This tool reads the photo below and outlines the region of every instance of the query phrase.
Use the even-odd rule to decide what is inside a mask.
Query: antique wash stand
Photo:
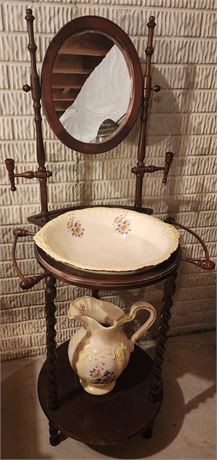
[[[44,272],[33,276],[27,276],[21,273],[15,257],[17,239],[34,234],[25,229],[14,230],[13,261],[14,267],[20,279],[20,288],[29,289],[45,277],[45,297],[47,358],[39,374],[38,389],[40,403],[49,420],[50,444],[56,445],[65,437],[70,437],[91,445],[106,445],[116,443],[139,433],[147,437],[151,437],[153,424],[163,399],[162,367],[168,331],[178,266],[182,260],[187,261],[207,270],[214,268],[206,246],[198,235],[168,217],[166,221],[186,230],[196,237],[202,245],[205,255],[203,259],[182,259],[180,247],[165,261],[147,270],[141,270],[128,274],[118,273],[114,274],[83,271],[55,260],[35,245],[35,255]],[[52,174],[45,165],[45,153],[41,126],[42,122],[40,111],[41,89],[45,113],[53,131],[66,146],[87,154],[104,152],[110,150],[120,143],[131,130],[141,111],[141,124],[138,148],[137,163],[131,172],[136,175],[135,206],[114,206],[118,208],[134,210],[140,213],[152,214],[154,210],[142,207],[142,187],[144,174],[163,170],[163,183],[167,183],[167,177],[173,157],[173,152],[166,152],[164,166],[145,165],[146,141],[146,127],[148,116],[149,100],[151,91],[160,91],[159,85],[151,86],[151,57],[153,53],[153,38],[155,19],[151,16],[148,23],[148,40],[147,44],[145,73],[143,78],[137,54],[129,38],[119,27],[106,19],[89,16],[70,21],[56,35],[49,46],[44,61],[41,82],[36,67],[36,45],[34,40],[33,25],[34,17],[31,10],[27,9],[25,18],[27,22],[29,41],[28,48],[31,60],[31,85],[25,84],[23,90],[32,94],[36,134],[38,167],[36,171],[27,171],[23,173],[15,173],[15,164],[13,159],[5,159],[12,191],[16,191],[15,178],[22,177],[29,179],[35,178],[39,179],[41,210],[40,214],[28,217],[28,222],[40,227],[66,211],[83,208],[77,206],[49,211],[47,192],[47,181]],[[83,391],[68,362],[67,351],[68,341],[56,348],[55,310],[56,279],[73,285],[90,289],[93,296],[98,297],[100,291],[123,290],[140,288],[164,281],[164,292],[154,361],[140,347],[136,347],[128,366],[118,381],[114,391],[107,395],[100,397],[91,396]],[[80,70],[74,80],[82,80],[81,76],[89,71],[84,70],[85,63],[95,61],[93,67],[99,63],[102,55],[102,47],[94,45],[98,34],[102,38],[101,45],[110,47],[111,43],[117,45],[123,53],[130,71],[132,83],[132,95],[127,115],[121,125],[117,126],[117,132],[111,130],[113,124],[109,123],[109,134],[102,142],[86,143],[72,137],[61,125],[58,111],[63,111],[67,108],[66,101],[69,94],[72,102],[73,90],[76,98],[76,85],[69,90],[64,86],[66,81],[70,80],[72,71],[67,74],[69,47],[79,36],[80,56],[77,49],[75,62]],[[81,40],[88,38],[89,47],[81,45]],[[58,81],[63,81],[63,89],[61,93]],[[90,47],[95,50],[90,57]]]

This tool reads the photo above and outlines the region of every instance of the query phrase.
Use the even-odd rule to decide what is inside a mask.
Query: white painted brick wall
[[[43,57],[52,36],[64,23],[75,17],[89,14],[107,17],[118,24],[129,34],[137,49],[143,66],[147,34],[146,24],[149,16],[155,14],[157,25],[155,31],[153,64],[153,83],[162,85],[160,94],[153,95],[148,135],[147,163],[163,164],[165,150],[174,150],[175,156],[167,186],[163,186],[161,173],[145,177],[143,204],[154,208],[156,214],[163,217],[169,212],[185,225],[190,226],[204,238],[212,255],[215,260],[216,225],[215,217],[216,201],[216,172],[215,159],[216,135],[216,105],[217,17],[215,0],[62,0],[28,1],[22,0],[2,0],[0,7],[0,114],[1,158],[13,157],[20,172],[36,166],[36,149],[31,96],[22,92],[22,85],[30,81],[30,67],[27,46],[28,41],[24,16],[27,7],[32,7],[36,20],[34,24],[36,35],[38,68],[40,69]],[[36,180],[31,181],[19,180],[16,193],[11,194],[3,163],[0,170],[2,207],[0,251],[2,259],[2,278],[0,282],[2,327],[2,347],[3,359],[39,354],[44,352],[45,342],[44,296],[43,281],[28,292],[21,291],[11,264],[12,230],[15,226],[27,224],[27,216],[39,211],[39,189]],[[48,186],[51,209],[72,204],[100,203],[133,204],[135,180],[129,171],[135,165],[138,136],[138,124],[122,144],[109,153],[88,157],[69,150],[56,140],[48,125],[44,119],[43,129],[47,159],[53,174]],[[204,272],[191,265],[184,263],[180,267],[170,332],[175,333],[213,327],[215,314],[215,273]],[[59,342],[69,339],[71,331],[67,315],[69,301],[87,291],[58,282],[57,307],[57,338]],[[103,294],[106,298],[114,300],[123,307],[129,307],[135,298],[143,296],[159,308],[162,295],[162,284],[136,292]],[[38,270],[30,237],[25,244],[22,240],[17,246],[17,254],[21,270],[29,275]],[[182,234],[185,255],[199,257],[202,253],[201,248],[191,236]]]

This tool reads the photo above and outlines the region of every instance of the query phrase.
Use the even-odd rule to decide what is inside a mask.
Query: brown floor
[[[152,439],[148,440],[138,436],[117,446],[108,448],[94,449],[71,439],[66,440],[56,447],[50,447],[48,440],[47,421],[38,403],[36,384],[38,374],[44,358],[28,358],[2,363],[2,459],[104,459],[108,458],[135,459],[204,459],[216,459],[215,435],[216,431],[215,378],[215,336],[213,332],[195,334],[170,338],[166,355],[164,370],[165,397],[162,409],[156,421]]]

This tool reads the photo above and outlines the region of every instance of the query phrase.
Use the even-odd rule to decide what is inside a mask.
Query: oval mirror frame
[[[92,154],[105,152],[114,148],[128,135],[136,121],[140,112],[142,101],[143,78],[141,66],[137,52],[133,44],[127,34],[118,26],[109,20],[101,17],[91,16],[85,16],[74,19],[66,24],[59,30],[50,43],[46,52],[43,63],[41,77],[42,99],[44,112],[51,128],[60,141],[68,147],[79,152]],[[74,34],[83,33],[90,31],[102,34],[116,44],[122,52],[126,60],[132,81],[132,91],[131,100],[128,109],[128,115],[125,122],[107,139],[97,143],[85,143],[71,136],[64,128],[59,119],[55,110],[52,92],[52,81],[53,69],[58,52],[64,42]]]

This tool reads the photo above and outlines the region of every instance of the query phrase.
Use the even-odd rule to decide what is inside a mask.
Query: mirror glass
[[[45,55],[42,68],[41,81],[43,109],[52,130],[62,143],[71,149],[87,154],[92,154],[106,152],[114,148],[128,135],[135,123],[141,109],[143,86],[143,79],[141,65],[136,49],[127,34],[117,25],[105,18],[93,16],[82,16],[67,22],[57,33],[51,41]]]
[[[87,31],[74,34],[66,39],[59,49],[55,59],[52,71],[51,88],[54,108],[59,121],[64,129],[76,140],[86,143],[101,143],[115,135],[125,124],[129,114],[129,108],[132,101],[133,91],[132,79],[125,56],[119,47],[112,39],[100,32],[85,30]]]

